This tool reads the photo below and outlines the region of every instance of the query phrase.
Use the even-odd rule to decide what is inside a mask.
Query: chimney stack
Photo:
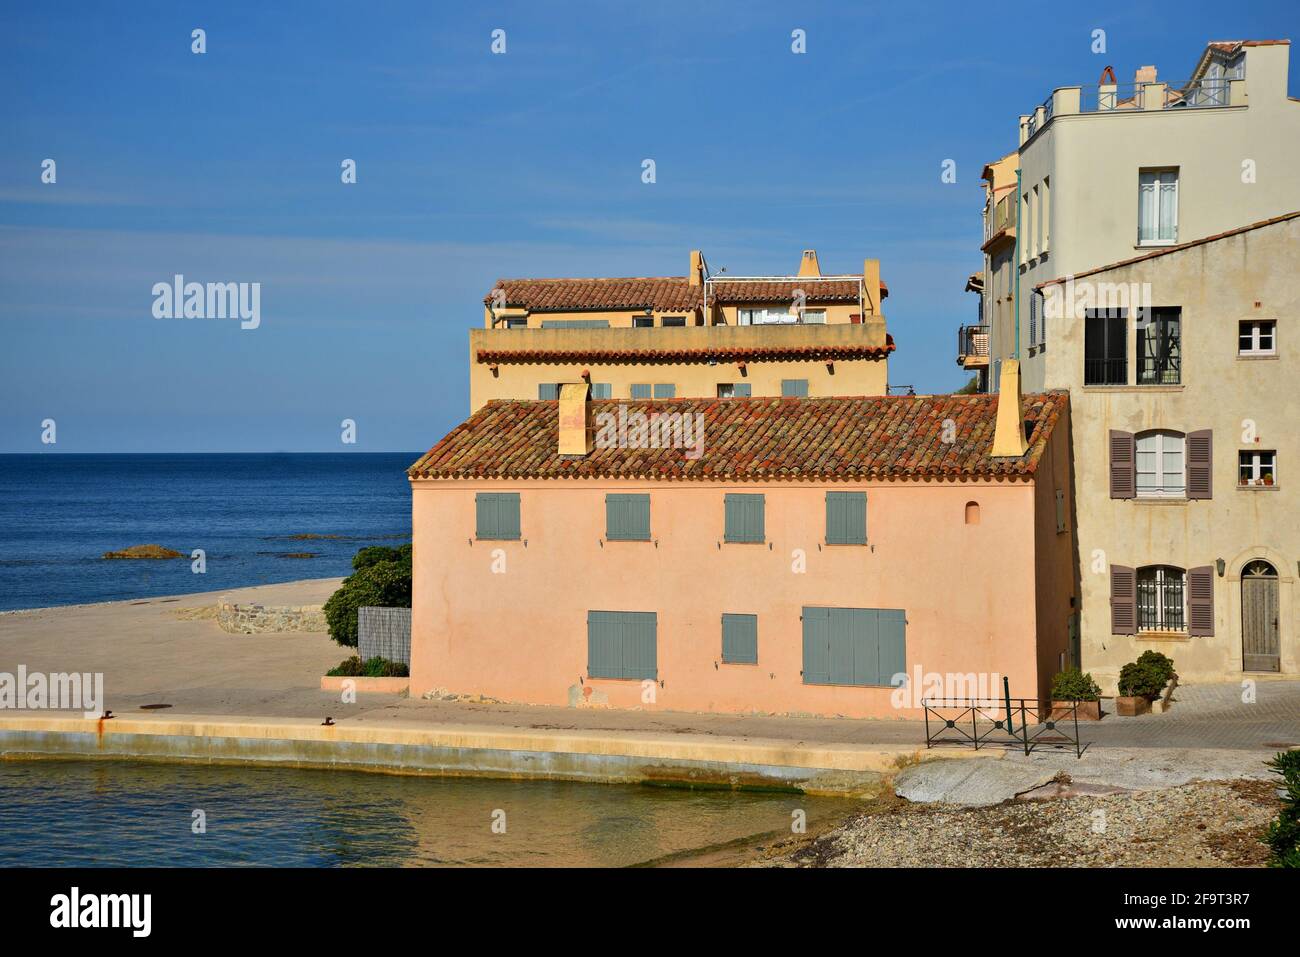
[[[880,288],[880,264],[878,259],[865,259],[863,270],[863,280],[865,304],[865,312],[871,315],[878,316],[882,314]]]
[[[692,250],[690,254],[690,269],[688,275],[688,284],[693,287],[702,285],[703,279],[703,259],[701,250]]]
[[[821,276],[816,250],[809,249],[803,251],[800,266],[798,272],[798,276],[802,277],[806,276],[817,277]]]
[[[558,431],[559,435],[558,454],[582,456],[591,453],[594,448],[594,432],[590,407],[588,399],[590,387],[587,382],[575,383],[564,383],[560,385]]]
[[[1002,363],[994,441],[991,456],[995,458],[1023,456],[1027,450],[1022,413],[1021,383],[1018,360],[1006,359]]]
[[[1152,83],[1157,81],[1157,68],[1153,65],[1145,65],[1140,67],[1135,71],[1134,80],[1135,85],[1139,86],[1144,83]]]

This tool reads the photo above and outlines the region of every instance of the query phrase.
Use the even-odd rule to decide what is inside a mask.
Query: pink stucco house
[[[1025,395],[1020,414],[997,415],[1000,395],[591,401],[585,383],[564,386],[559,401],[491,400],[412,465],[414,574],[411,692],[476,693],[508,701],[577,706],[914,718],[926,675],[1009,676],[1013,696],[1046,696],[1052,674],[1071,661],[1070,635],[1076,590],[1067,394]],[[995,432],[1023,429],[1028,443],[1008,438],[1023,454],[993,458]]]

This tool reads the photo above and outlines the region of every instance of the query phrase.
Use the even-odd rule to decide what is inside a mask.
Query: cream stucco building
[[[1078,645],[1082,665],[1112,694],[1120,667],[1150,647],[1169,653],[1184,681],[1300,673],[1295,582],[1300,569],[1300,513],[1286,463],[1296,460],[1297,375],[1294,330],[1299,311],[1300,240],[1294,215],[1300,208],[1300,102],[1288,96],[1289,40],[1209,42],[1187,79],[1165,80],[1152,65],[1140,67],[1130,82],[1118,83],[1109,67],[1094,87],[1060,87],[1019,123],[1018,151],[986,168],[985,269],[977,284],[988,347],[986,388],[996,389],[1001,365],[1017,358],[1027,389],[1068,389],[1072,396],[1080,609]],[[1015,269],[1010,299],[994,278],[1005,268]]]
[[[1300,566],[1300,387],[1300,353],[1296,339],[1300,318],[1300,211],[1215,236],[1166,248],[1041,287],[1042,301],[1056,332],[1050,341],[1056,364],[1075,371],[1071,382],[1083,665],[1111,692],[1121,666],[1151,647],[1171,656],[1183,681],[1300,674],[1300,601],[1295,593]],[[1087,289],[1102,283],[1150,289],[1150,317],[1122,308],[1101,316],[1084,301]],[[1099,334],[1121,343],[1106,369],[1113,384],[1088,384],[1089,346]],[[1142,345],[1154,339],[1167,344],[1154,357]]]

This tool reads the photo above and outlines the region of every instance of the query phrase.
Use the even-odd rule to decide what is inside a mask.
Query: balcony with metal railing
[[[1244,107],[1246,103],[1246,82],[1245,78],[1219,77],[1175,82],[1158,81],[1123,83],[1102,83],[1058,88],[1030,114],[1021,117],[1021,146],[1030,141],[1057,116],[1101,113],[1211,109],[1215,108]]]
[[[987,367],[989,359],[989,327],[985,325],[965,325],[958,328],[957,364],[963,368],[969,369]]]

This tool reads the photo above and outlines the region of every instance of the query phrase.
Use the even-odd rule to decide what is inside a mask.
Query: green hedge
[[[326,673],[329,676],[360,677],[409,677],[409,668],[405,663],[393,662],[378,656],[369,659],[363,662],[359,656],[351,656]]]
[[[361,549],[351,560],[355,571],[343,581],[340,587],[326,602],[323,609],[330,635],[339,644],[345,647],[356,647],[358,643],[358,609],[364,606],[387,607],[410,607],[412,588],[412,546],[408,544],[395,548],[373,546]]]

